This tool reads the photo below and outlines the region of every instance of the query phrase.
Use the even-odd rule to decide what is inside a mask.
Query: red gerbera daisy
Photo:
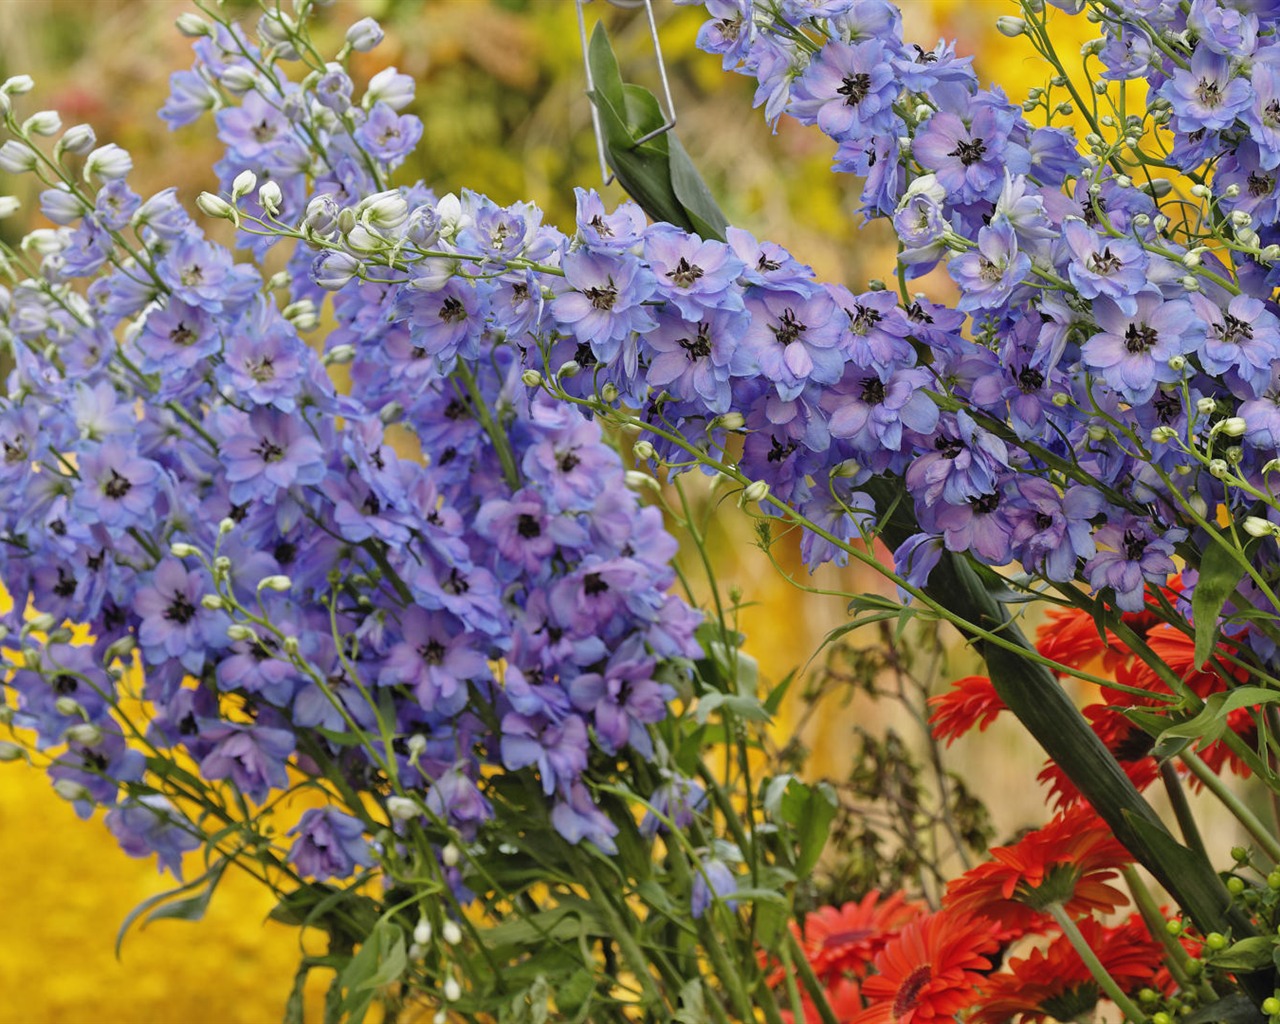
[[[828,1005],[838,1021],[845,1022],[852,1021],[854,1017],[862,1011],[863,1005],[858,983],[851,979],[838,979],[830,984],[825,994]],[[811,1024],[821,1020],[818,1010],[806,992],[801,990],[801,1024]],[[789,1011],[783,1010],[781,1014],[785,1024],[797,1024],[795,1016]]]
[[[911,922],[875,958],[876,974],[862,982],[862,996],[872,1004],[851,1020],[851,1024],[911,1024],[949,1020],[978,999],[978,986],[992,966],[986,955],[999,949],[989,922],[977,921],[942,910]]]
[[[860,901],[847,902],[838,909],[828,905],[808,915],[804,922],[803,941],[807,958],[818,976],[827,983],[847,973],[861,976],[879,951],[910,921],[919,916],[924,907],[920,902],[907,900],[901,892],[896,892],[881,901],[879,891],[873,890]]]
[[[1038,830],[1029,832],[1015,844],[990,850],[992,860],[976,866],[949,884],[943,901],[946,909],[987,918],[1012,931],[1039,931],[1049,923],[1045,908],[1057,902],[1076,918],[1098,911],[1107,913],[1126,902],[1128,897],[1107,882],[1121,866],[1131,863],[1132,858],[1088,805],[1078,804]]]
[[[980,732],[984,731],[1006,706],[996,693],[989,677],[974,675],[953,682],[951,692],[931,698],[928,703],[934,710],[929,720],[935,739],[945,739],[948,747],[959,737],[976,726]]]

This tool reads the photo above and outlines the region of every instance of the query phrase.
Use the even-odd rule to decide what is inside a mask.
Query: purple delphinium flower
[[[536,578],[549,568],[549,562],[558,545],[577,547],[586,543],[587,535],[576,519],[553,514],[548,508],[542,495],[532,488],[525,488],[511,495],[510,500],[496,497],[487,501],[480,507],[475,519],[475,531],[494,542],[503,559]]]
[[[136,859],[156,855],[160,871],[169,870],[179,881],[183,880],[182,860],[184,854],[200,848],[203,844],[201,838],[192,832],[193,826],[179,824],[182,820],[173,804],[161,795],[150,794],[137,797],[128,797],[105,814],[104,823],[127,855]]]
[[[142,618],[137,635],[146,660],[153,665],[177,658],[190,673],[200,674],[209,653],[226,646],[226,613],[204,607],[201,600],[207,591],[205,575],[200,571],[189,571],[177,559],[167,558],[156,567],[149,584],[138,589],[133,601],[133,610]]]
[[[200,772],[211,781],[228,779],[242,792],[259,804],[265,802],[272,788],[286,788],[288,781],[285,761],[295,748],[296,738],[289,730],[256,723],[251,725],[224,721],[207,722],[202,729],[203,737],[212,742],[212,747],[200,763]]]
[[[1191,133],[1204,128],[1215,131],[1229,128],[1237,117],[1247,109],[1253,95],[1248,79],[1238,66],[1238,62],[1205,46],[1199,46],[1192,54],[1189,69],[1175,68],[1171,76],[1157,92],[1172,105],[1175,125],[1180,132]]]
[[[303,812],[299,824],[286,834],[297,837],[287,856],[301,875],[321,880],[329,878],[349,878],[358,867],[371,867],[374,862],[369,843],[364,834],[364,825],[357,819],[332,807],[318,809],[312,808]]]
[[[585,839],[593,843],[601,852],[612,855],[618,852],[613,837],[618,834],[619,829],[593,802],[585,785],[576,781],[567,789],[567,795],[552,808],[551,817],[552,825],[562,837],[575,846]]]
[[[325,448],[300,417],[264,406],[247,414],[227,410],[221,418],[223,437],[220,446],[232,501],[238,504],[258,498],[272,504],[278,500],[280,490],[319,483],[325,473]]]
[[[603,202],[596,191],[575,188],[576,204],[576,221],[581,238],[589,249],[617,253],[630,249],[642,240],[647,225],[643,210],[633,202],[623,202],[611,213],[606,212]]]
[[[789,110],[801,123],[818,125],[824,133],[839,141],[850,135],[869,135],[875,133],[901,90],[884,45],[878,39],[852,44],[835,41],[826,44],[793,85]]]
[[[1130,403],[1144,403],[1154,395],[1157,384],[1180,380],[1183,374],[1170,366],[1170,359],[1188,352],[1194,347],[1197,332],[1203,336],[1205,325],[1197,321],[1193,308],[1183,299],[1165,301],[1158,293],[1150,292],[1137,295],[1134,311],[1128,313],[1115,301],[1104,296],[1093,301],[1094,317],[1102,331],[1090,338],[1081,348],[1082,361],[1089,370],[1100,371],[1105,382]]]
[[[651,387],[667,390],[679,400],[703,404],[710,413],[719,414],[729,411],[732,395],[730,380],[732,357],[738,341],[747,325],[745,314],[710,309],[706,314],[691,321],[662,310],[657,317],[657,327],[645,335],[644,342],[650,358],[646,378]]]
[[[109,439],[80,455],[80,483],[75,492],[75,508],[85,523],[100,523],[114,534],[132,526],[144,526],[152,520],[162,483],[162,475],[158,464],[138,455],[131,444],[115,439]]]
[[[1091,520],[1105,511],[1106,503],[1098,491],[1082,486],[1071,486],[1063,495],[1049,482],[1037,477],[1019,475],[1013,483],[1022,499],[1009,510],[1009,519],[1013,526],[1012,540],[1015,554],[1027,568],[1057,582],[1068,582],[1074,579],[1078,559],[1090,559],[1096,552]]]
[[[1003,486],[998,485],[989,492],[975,496],[962,505],[942,503],[932,507],[925,518],[929,527],[942,531],[945,545],[949,550],[970,553],[982,562],[997,566],[1007,564],[1011,559],[1011,540],[1012,526],[1007,511],[1009,503]]]
[[[465,280],[451,279],[440,288],[429,282],[412,282],[400,290],[390,319],[394,322],[407,321],[411,345],[417,354],[434,356],[441,373],[451,371],[455,357],[470,359],[478,358],[478,339],[482,329],[479,294],[475,286]]]
[[[636,260],[583,249],[565,256],[563,262],[565,278],[572,290],[560,294],[551,303],[551,313],[579,343],[588,344],[599,363],[610,364],[623,349],[623,343],[635,332],[652,330],[656,324],[645,303],[653,296],[657,286],[653,273]],[[625,355],[625,372],[631,376],[636,370],[634,349],[628,348]]]
[[[654,227],[646,232],[644,240],[644,256],[655,278],[658,296],[673,304],[686,319],[696,321],[709,309],[742,310],[743,302],[740,290],[732,287],[745,267],[726,243],[703,239],[673,227]]]
[[[794,292],[754,292],[748,296],[747,306],[752,315],[752,321],[741,341],[743,354],[767,381],[772,383],[781,399],[789,400],[799,396],[808,380],[829,384],[835,383],[843,371],[844,358],[838,348],[840,324],[835,303],[824,290],[807,297]]]
[[[474,782],[461,767],[456,767],[443,773],[433,781],[424,799],[424,803],[429,811],[456,828],[465,839],[474,839],[479,826],[493,817],[493,807]]]
[[[912,151],[922,166],[934,172],[939,182],[953,199],[962,203],[973,203],[983,199],[994,202],[1000,193],[1006,170],[1017,175],[1030,170],[1027,150],[1007,143],[1014,124],[1014,115],[1010,110],[987,103],[976,107],[968,123],[955,113],[940,110],[928,119],[914,139]]]
[[[646,760],[652,758],[653,746],[646,727],[666,718],[667,702],[676,695],[671,687],[653,680],[655,661],[645,655],[639,638],[632,638],[619,646],[602,672],[583,673],[569,682],[568,691],[573,704],[579,711],[592,713],[598,745],[608,753],[616,753],[628,744]]]
[[[1068,276],[1081,297],[1090,299],[1105,296],[1115,301],[1118,307],[1131,314],[1136,307],[1135,295],[1147,285],[1148,255],[1138,242],[1127,238],[1102,238],[1083,221],[1071,219],[1063,227],[1063,236],[1071,258],[1067,268]]]
[[[903,427],[922,435],[930,435],[939,421],[939,409],[925,391],[935,383],[927,370],[916,368],[895,370],[886,381],[851,364],[840,383],[823,394],[821,405],[829,414],[828,427],[833,437],[846,438],[859,451],[872,455],[882,449],[896,453],[903,448]]]
[[[639,826],[640,833],[651,839],[655,834],[668,832],[671,826],[684,830],[694,821],[694,813],[704,805],[707,798],[705,790],[701,785],[686,777],[663,770],[666,780],[658,785],[648,800],[648,808]]]
[[[997,309],[1007,303],[1014,290],[1031,271],[1031,261],[1028,255],[1020,251],[1012,224],[1005,217],[999,217],[978,231],[977,250],[971,250],[952,258],[948,264],[948,271],[961,290],[962,296],[956,308],[965,311]]]
[[[1259,15],[1242,4],[1235,6],[1222,3],[1218,0],[1192,0],[1187,16],[1187,26],[1197,34],[1200,45],[1205,46],[1217,53],[1236,58],[1245,58],[1252,54],[1257,47],[1259,28]]]
[[[166,305],[149,313],[135,343],[145,356],[141,367],[147,372],[165,371],[162,380],[166,380],[171,372],[191,370],[201,361],[216,353],[221,346],[221,335],[205,310],[174,298]]]
[[[456,715],[465,706],[468,696],[467,681],[488,679],[490,674],[484,652],[474,647],[474,638],[454,616],[444,611],[431,612],[414,606],[403,613],[401,621],[403,640],[391,646],[378,677],[378,683],[384,686],[402,684],[413,686],[416,698],[422,707],[445,717]]]
[[[1009,467],[1009,454],[1006,444],[993,434],[979,427],[971,417],[961,411],[942,418],[934,440],[933,450],[917,457],[907,469],[905,480],[919,507],[930,507],[940,501],[950,505],[959,505],[993,492],[1001,475]]]
[[[714,899],[724,902],[731,910],[737,905],[732,896],[738,889],[737,877],[724,861],[716,857],[708,857],[701,861],[695,874],[691,889],[691,914],[696,919],[702,918]]]
[[[1280,320],[1260,300],[1244,294],[1232,296],[1225,310],[1203,293],[1192,293],[1188,298],[1206,331],[1205,343],[1198,353],[1202,365],[1207,372],[1218,375],[1234,370],[1256,393],[1261,393],[1270,381],[1271,368],[1280,358]]]
[[[1258,146],[1259,162],[1264,170],[1273,170],[1280,164],[1280,70],[1273,65],[1260,62],[1254,66],[1251,77],[1253,92],[1251,104],[1239,115],[1249,128],[1251,140]]]
[[[387,103],[380,101],[373,105],[366,119],[354,132],[355,139],[373,158],[389,166],[395,166],[416,147],[423,133],[423,126],[420,119],[410,114],[400,115]]]
[[[1145,585],[1165,586],[1170,575],[1178,570],[1171,557],[1175,543],[1186,537],[1185,529],[1165,530],[1158,536],[1154,525],[1130,515],[1120,523],[1109,522],[1097,530],[1093,537],[1099,549],[1084,567],[1084,572],[1095,592],[1109,587],[1115,594],[1115,605],[1124,612],[1137,612],[1145,607]]]
[[[533,765],[538,768],[544,793],[549,796],[558,790],[566,793],[587,766],[588,736],[585,722],[576,715],[570,715],[556,723],[540,717],[529,717],[512,712],[502,718],[500,747],[503,765],[512,771]]]

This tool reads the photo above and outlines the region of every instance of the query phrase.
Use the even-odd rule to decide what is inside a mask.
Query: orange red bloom
[[[808,915],[805,920],[802,940],[809,961],[817,975],[825,981],[831,981],[848,974],[862,976],[880,951],[907,923],[919,916],[924,907],[920,902],[907,900],[903,893],[896,892],[882,900],[879,891],[873,890],[860,901],[851,901],[838,908],[828,906]]]

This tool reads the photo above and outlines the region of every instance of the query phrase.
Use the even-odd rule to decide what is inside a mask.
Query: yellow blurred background
[[[100,822],[80,823],[40,773],[5,764],[0,778],[0,1024],[176,1021],[214,1024],[279,1020],[299,955],[297,931],[264,921],[272,900],[250,880],[228,875],[204,922],[161,922],[127,939],[119,962],[111,950],[117,928],[133,906],[166,887],[150,862],[126,858]],[[328,17],[331,52],[347,23],[368,14],[385,20],[390,36],[362,70],[393,63],[420,80],[419,107],[427,124],[421,160],[410,170],[440,192],[470,187],[502,202],[533,199],[562,227],[572,222],[572,185],[599,186],[572,0],[432,0],[400,2],[335,3]],[[699,13],[658,1],[662,39],[679,111],[681,137],[734,223],[786,245],[827,279],[858,288],[891,270],[892,250],[882,232],[857,233],[854,181],[829,173],[832,143],[784,121],[775,137],[750,105],[751,82],[721,72],[718,59],[695,52]],[[171,135],[155,116],[171,71],[190,65],[188,45],[171,26],[186,5],[165,0],[9,0],[0,4],[0,78],[23,71],[36,77],[39,106],[59,108],[66,124],[89,120],[100,137],[131,149],[138,169],[132,183],[141,193],[178,183],[187,202],[214,184],[209,167],[216,154],[209,122]],[[844,600],[805,595],[782,580],[754,547],[751,526],[742,516],[721,514],[711,537],[724,586],[739,585],[748,604],[741,621],[765,680],[776,680],[807,661],[825,633],[845,620]],[[960,52],[978,53],[981,79],[1000,81],[1016,101],[1049,74],[1027,45],[994,34],[995,18],[1016,8],[1003,0],[907,0],[908,37],[928,44],[940,37],[957,38]],[[1012,726],[1004,724],[961,743],[957,762],[1004,764],[1009,784],[991,799],[1002,832],[1040,821],[1044,807],[1027,781],[1041,760]],[[848,770],[851,726],[879,722],[885,708],[858,703],[815,716],[805,733],[812,775],[841,776]],[[608,18],[626,75],[656,87],[644,24],[635,16],[595,0],[586,16]],[[815,585],[854,592],[885,589],[873,574],[834,570],[818,575]],[[1075,52],[1086,26],[1074,26],[1066,52]],[[789,707],[778,726],[784,734],[796,711]],[[798,565],[784,543],[779,557]],[[952,675],[966,671],[961,653]]]

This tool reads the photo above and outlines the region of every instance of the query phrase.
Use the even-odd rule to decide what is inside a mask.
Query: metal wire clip
[[[631,145],[632,149],[671,130],[676,124],[677,120],[660,44],[651,0],[607,0],[614,6],[626,9],[632,9],[643,6],[646,13],[661,85],[666,104],[663,124],[639,138]],[[591,108],[591,116],[601,174],[606,186],[613,182],[615,175],[610,171],[606,156],[606,149],[598,109],[593,101]],[[594,91],[594,84],[589,58],[589,50],[583,8],[592,0],[576,0],[576,5],[587,90]]]

